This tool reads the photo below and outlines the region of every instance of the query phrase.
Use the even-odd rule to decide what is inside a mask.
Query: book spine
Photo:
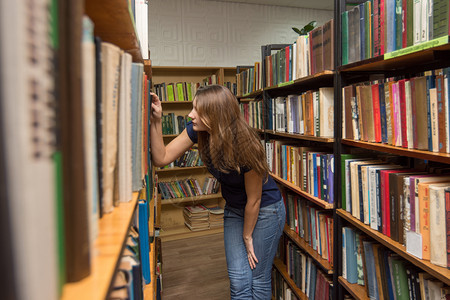
[[[448,188],[445,192],[445,219],[446,225],[445,223],[446,229],[446,239],[447,243],[446,247],[447,263],[447,268],[450,268],[450,191]]]

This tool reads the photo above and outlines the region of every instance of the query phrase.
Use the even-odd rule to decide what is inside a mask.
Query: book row
[[[243,115],[245,120],[249,125],[249,126],[253,128],[262,130],[264,129],[264,125],[263,121],[264,117],[263,112],[263,101],[261,100],[259,101],[253,101],[242,103],[240,103],[241,114]]]
[[[281,132],[293,133],[298,134],[321,137],[334,137],[334,88],[325,87],[315,91],[308,91],[299,95],[290,95],[286,97],[282,97],[270,98],[268,102],[268,119],[266,129]]]
[[[364,286],[366,291],[367,296],[371,299],[438,299],[448,299],[450,296],[450,288],[443,285],[444,284],[405,260],[402,257],[370,239],[356,230],[350,227],[342,227],[342,234],[343,247],[342,256],[342,277],[350,283],[357,284]]]
[[[289,285],[284,279],[281,273],[274,267],[272,269],[272,281],[271,279],[272,285],[272,299],[294,300],[299,300],[299,299],[295,294],[292,289]]]
[[[449,92],[448,85],[450,68],[428,71],[422,76],[396,80],[392,78],[381,81],[343,87],[343,138],[373,142],[384,143],[405,148],[424,150],[435,152],[450,153],[450,128],[448,119],[450,114]]]
[[[446,204],[447,190],[450,186],[450,177],[447,170],[439,167],[427,170],[400,165],[397,161],[391,162],[385,157],[371,159],[363,158],[356,158],[348,154],[342,154],[342,176],[345,186],[342,191],[342,207],[356,218],[395,241],[406,246],[407,251],[421,259],[428,260],[433,264],[444,267],[449,267],[448,251],[450,247],[447,243],[448,231],[450,227],[449,212],[450,207]],[[410,250],[412,246],[416,247],[414,251]]]
[[[311,195],[330,203],[334,203],[334,171],[333,167],[334,161],[334,154],[328,153],[326,149],[313,148],[289,145],[292,141],[269,140],[266,144],[266,153],[269,169],[274,174],[292,183]]]
[[[321,256],[332,264],[333,264],[333,223],[334,223],[332,215],[324,210],[317,209],[301,196],[288,192],[287,194],[283,193],[283,197],[286,203],[287,221],[288,226],[294,231]]]
[[[197,196],[214,194],[218,193],[220,185],[218,181],[213,177],[206,177],[202,189],[197,179],[189,179],[181,180],[166,182],[158,182],[159,193],[163,199],[171,199],[189,197],[193,197]]]
[[[342,20],[342,61],[344,65],[353,62],[370,58],[442,37],[449,35],[449,1],[437,0],[376,0],[374,1],[367,1],[355,6],[350,10],[343,12],[341,16]]]
[[[162,121],[162,131],[163,135],[178,134],[179,134],[186,128],[187,124],[187,123],[191,121],[191,119],[188,115],[180,116],[182,115],[177,115],[174,113],[167,113],[169,114],[164,114],[163,113],[161,123]]]
[[[322,26],[316,27],[306,35],[299,35],[295,43],[287,46],[265,57],[266,75],[267,87],[274,86],[279,84],[301,78],[321,72],[325,70],[334,70],[334,21],[332,18]]]
[[[285,262],[287,273],[301,291],[310,299],[329,299],[333,285],[331,278],[328,278],[316,264],[312,258],[301,250],[298,246],[287,238],[285,238],[280,242],[284,244],[280,248],[284,253],[283,261]]]
[[[175,167],[186,167],[203,166],[203,163],[200,157],[199,152],[197,148],[192,148],[184,153],[183,155],[170,164],[160,168],[163,169],[169,169]]]
[[[183,214],[186,226],[192,231],[204,230],[216,228],[223,227],[223,218],[224,212],[223,208],[217,206],[213,206],[209,207],[199,204],[201,205],[185,206],[183,210]]]

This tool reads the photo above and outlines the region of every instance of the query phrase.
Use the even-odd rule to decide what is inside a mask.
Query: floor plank
[[[223,233],[172,241],[162,241],[163,275],[163,288],[162,299],[167,300],[195,300],[201,299],[216,300],[225,300],[230,299],[229,292],[229,282],[226,267],[226,263],[223,240]]]

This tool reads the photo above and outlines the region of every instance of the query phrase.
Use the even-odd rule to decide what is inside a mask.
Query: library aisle
[[[162,241],[163,269],[163,289],[162,296],[164,300],[174,300],[178,299],[189,300],[199,299],[220,300],[225,300],[230,299],[229,292],[229,282],[226,267],[226,263],[222,233],[212,235],[171,241]]]

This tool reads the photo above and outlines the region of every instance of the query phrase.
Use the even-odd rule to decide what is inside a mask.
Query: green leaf
[[[297,28],[293,27],[292,28],[297,34],[301,35],[301,31]]]

